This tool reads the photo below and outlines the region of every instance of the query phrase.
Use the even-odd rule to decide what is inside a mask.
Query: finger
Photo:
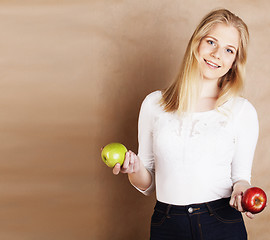
[[[237,194],[236,196],[235,194],[234,208],[238,210],[239,200],[239,194]]]
[[[135,154],[134,161],[134,170],[133,168],[134,172],[137,172],[139,170],[140,166],[140,160],[138,156],[136,155]]]
[[[100,151],[101,150],[102,151],[104,147],[105,146],[101,147]]]
[[[129,151],[127,155],[127,160],[128,164],[127,165],[122,167],[121,172],[124,173],[129,173],[133,172],[133,168],[134,158],[131,151]]]
[[[136,155],[132,152],[130,152],[130,164],[134,164],[134,157],[135,159],[134,155]]]
[[[230,202],[229,203],[231,207],[234,207],[235,197],[236,196],[231,196]]]
[[[238,210],[237,205],[237,197],[235,197],[234,206],[233,207],[237,210]]]
[[[113,170],[113,174],[117,175],[118,174],[119,174],[121,167],[120,163],[118,163],[114,166]]]
[[[255,215],[249,212],[247,212],[245,213],[248,218],[253,219],[255,218]]]
[[[243,211],[241,200],[242,202],[242,195],[237,195],[236,199],[237,203],[237,207],[238,211],[243,212],[244,210]]]
[[[230,204],[232,208],[236,208],[237,204],[236,206],[236,196],[238,195],[232,195],[230,202]]]
[[[234,202],[232,207],[236,209],[237,211],[238,209],[237,200],[237,196],[234,197]]]
[[[135,159],[134,161],[135,154],[132,152],[131,151],[130,160],[129,171],[128,172],[130,173],[134,172],[134,163]]]
[[[133,172],[137,172],[140,168],[140,160],[138,156],[134,153],[133,154],[134,161],[133,168]]]
[[[122,166],[122,171],[123,171],[127,170],[129,165],[130,159],[130,154],[131,153],[127,152],[126,151],[125,158],[124,162]]]
[[[138,171],[140,167],[140,160],[138,156],[136,155],[135,154],[134,163],[134,171]]]

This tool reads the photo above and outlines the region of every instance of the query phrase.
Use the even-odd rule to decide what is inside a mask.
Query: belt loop
[[[169,213],[170,210],[172,206],[170,203],[167,207],[166,214],[166,218],[170,218]]]
[[[212,208],[211,208],[209,203],[205,203],[206,206],[209,212],[210,216],[213,216],[214,214]]]

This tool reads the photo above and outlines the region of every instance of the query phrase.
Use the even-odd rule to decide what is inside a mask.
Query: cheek
[[[200,56],[204,55],[204,54],[207,50],[207,46],[202,42],[201,42],[198,48],[198,55]]]
[[[224,58],[224,62],[225,62],[227,67],[230,69],[232,66],[235,60],[235,57],[229,57],[225,59]]]

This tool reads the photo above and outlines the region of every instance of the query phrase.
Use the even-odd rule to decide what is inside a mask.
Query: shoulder
[[[161,91],[154,91],[146,96],[143,101],[141,105],[140,114],[151,117],[149,116],[155,116],[155,115],[160,113],[162,110],[161,105],[160,107],[160,102],[162,95]]]
[[[145,99],[144,99],[142,104],[145,105],[151,105],[152,107],[156,106],[157,108],[160,104],[159,103],[162,97],[162,94],[160,90],[159,90],[152,92],[145,97]]]
[[[229,100],[228,103],[229,108],[234,112],[232,113],[238,114],[248,112],[256,112],[256,110],[253,104],[247,99],[243,97],[234,97]]]
[[[258,122],[258,117],[257,112],[254,106],[248,99],[241,97],[236,97],[229,100],[229,102],[230,108],[236,122],[240,121],[241,123],[246,122],[253,121]]]
[[[161,100],[162,94],[160,90],[158,90],[153,92],[152,92],[145,97],[144,101],[149,101],[156,102]]]

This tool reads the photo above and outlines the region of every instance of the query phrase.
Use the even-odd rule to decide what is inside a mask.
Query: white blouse
[[[161,91],[155,91],[147,96],[144,100],[141,107],[138,126],[138,136],[139,146],[138,155],[145,167],[152,174],[152,184],[147,190],[143,191],[137,188],[141,192],[148,195],[156,189],[156,196],[159,201],[171,204],[180,205],[186,205],[196,203],[201,203],[216,200],[221,198],[230,197],[232,190],[233,183],[243,179],[250,183],[252,163],[257,142],[259,129],[257,114],[255,109],[248,100],[240,97],[230,99],[216,110],[212,110],[204,112],[196,112],[189,115],[180,117],[178,113],[171,113],[165,112],[159,104],[161,97]]]

